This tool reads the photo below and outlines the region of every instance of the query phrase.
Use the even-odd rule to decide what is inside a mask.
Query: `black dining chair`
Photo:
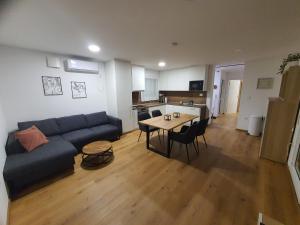
[[[138,114],[138,121],[146,120],[151,118],[150,114],[147,112],[141,112],[139,113]],[[140,134],[139,135],[138,142],[139,142],[142,132],[147,132],[147,126],[145,125],[143,125],[139,123]],[[150,125],[149,129],[150,133],[154,134],[152,133],[157,130],[159,139],[160,141],[159,128],[151,127]]]
[[[208,125],[209,119],[208,117],[207,119],[201,120],[193,123],[196,124],[194,123],[199,123],[198,129],[196,133],[196,141],[198,149],[199,150],[198,140],[198,136],[202,136],[205,144],[206,150],[208,147],[205,137],[205,132]],[[188,126],[183,126],[180,131],[182,133],[183,133],[190,127]]]
[[[152,113],[152,117],[155,117],[162,116],[162,114],[160,110],[154,110],[150,113]],[[164,137],[164,131],[162,128],[163,132],[163,139]]]
[[[185,144],[186,148],[187,158],[188,158],[188,162],[190,162],[188,147],[188,143],[189,144],[193,143],[194,148],[196,153],[199,154],[199,152],[196,147],[195,145],[195,141],[198,128],[199,130],[199,125],[198,123],[194,123],[183,132],[173,132],[170,134],[170,138],[172,142],[171,144],[171,148],[172,150],[173,142],[175,141],[180,143]]]
[[[162,116],[162,114],[160,110],[153,110],[152,113],[152,117],[155,117]]]

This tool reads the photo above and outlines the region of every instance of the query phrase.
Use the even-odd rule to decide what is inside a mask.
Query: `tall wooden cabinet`
[[[263,158],[269,159],[273,161],[282,163],[286,163],[288,156],[296,118],[299,106],[300,96],[300,66],[293,66],[287,71],[283,74],[279,97],[273,98],[269,98],[269,102],[268,109],[262,143],[261,147],[260,156]]]

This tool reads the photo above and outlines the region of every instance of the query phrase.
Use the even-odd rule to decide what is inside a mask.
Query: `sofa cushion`
[[[117,137],[119,135],[119,131],[118,127],[110,124],[106,124],[104,125],[98,126],[90,128],[95,134],[97,138],[97,139],[101,139],[101,138],[105,139],[109,139]]]
[[[46,137],[36,126],[32,126],[32,127],[25,130],[20,131],[16,132],[16,137],[24,148],[29,152],[44,144],[46,144],[48,143],[48,139]]]
[[[75,116],[70,116],[58,118],[57,121],[58,124],[62,132],[62,133],[66,133],[72,131],[78,130],[80,129],[87,128],[88,126],[86,119],[84,115],[73,115]]]
[[[73,158],[77,153],[76,148],[70,143],[66,141],[62,138],[56,135],[55,138],[49,137],[49,143],[38,147],[35,151],[18,154],[9,155],[6,160],[5,166],[4,167],[3,174],[6,180],[13,180],[29,174],[33,176],[39,176],[45,172],[50,168],[48,167],[53,167],[57,166],[58,160],[63,161],[64,158]]]
[[[29,128],[33,126],[35,126],[42,131],[44,135],[49,136],[57,135],[61,133],[60,129],[55,119],[51,118],[53,119],[48,119],[44,120],[34,121],[20,122],[18,123],[18,127],[20,130],[24,130]]]
[[[89,127],[92,127],[104,124],[108,124],[110,122],[108,117],[105,111],[101,112],[95,113],[90,114],[87,114],[86,117],[88,124]]]
[[[65,139],[65,140],[70,142],[75,145],[78,150],[86,144],[94,140],[95,140],[95,134],[89,129],[82,129],[78,130],[66,133],[61,136]]]

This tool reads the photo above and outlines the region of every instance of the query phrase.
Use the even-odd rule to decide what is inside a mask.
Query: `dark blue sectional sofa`
[[[27,152],[15,138],[15,131],[9,134],[6,146],[7,157],[4,168],[3,173],[9,192],[11,199],[24,188],[47,177],[68,170],[73,169],[74,161],[74,156],[79,153],[84,145],[97,140],[116,140],[122,135],[122,122],[120,119],[107,115],[105,111],[86,115],[78,115],[35,121],[22,122],[18,123],[19,130],[23,130],[35,125],[47,136],[49,143],[41,146],[31,152]]]

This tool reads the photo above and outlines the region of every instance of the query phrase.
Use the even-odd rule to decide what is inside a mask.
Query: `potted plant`
[[[279,74],[283,74],[287,65],[291,63],[293,63],[293,65],[295,65],[299,64],[300,57],[300,53],[296,53],[294,54],[289,54],[287,58],[283,59],[283,61],[281,65],[280,66],[278,74],[279,72]]]

